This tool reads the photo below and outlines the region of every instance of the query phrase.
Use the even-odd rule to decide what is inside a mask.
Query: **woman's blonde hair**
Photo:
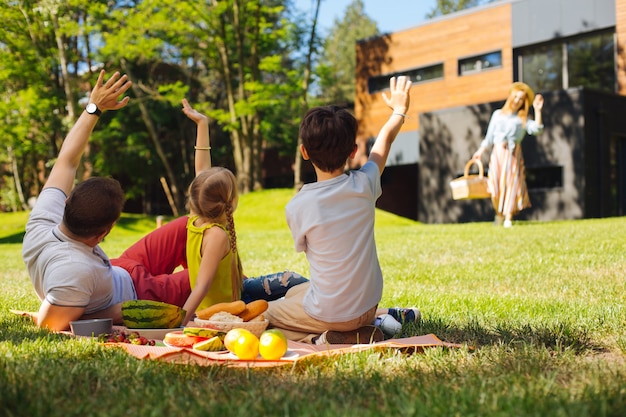
[[[534,91],[526,84],[522,82],[514,82],[510,88],[509,95],[503,107],[509,111],[512,109],[513,93],[519,91],[523,91],[526,96],[524,101],[524,105],[518,110],[517,115],[519,117],[523,120],[524,124],[526,123],[531,104],[534,99]]]
[[[213,167],[199,173],[190,184],[188,193],[190,211],[212,222],[223,224],[228,232],[232,257],[231,272],[233,300],[241,299],[242,281],[243,277],[242,268],[238,257],[236,233],[233,214],[235,209],[234,204],[238,194],[236,176],[229,170],[222,167]]]

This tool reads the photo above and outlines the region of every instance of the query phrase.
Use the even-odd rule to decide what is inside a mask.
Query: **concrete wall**
[[[490,200],[456,201],[452,199],[448,182],[462,174],[466,163],[478,147],[483,138],[492,112],[502,106],[503,102],[494,102],[462,107],[420,115],[420,151],[419,174],[420,178],[418,220],[427,223],[446,223],[493,220],[494,212]],[[582,154],[584,143],[584,127],[583,106],[579,90],[545,93],[544,119],[545,131],[538,137],[527,136],[522,144],[527,169],[553,167],[562,167],[562,186],[554,188],[529,189],[532,207],[519,214],[516,219],[550,220],[583,218],[585,213],[584,184],[585,169]],[[488,170],[488,156],[484,155],[483,163]]]
[[[616,0],[519,0],[511,2],[512,34],[512,46],[515,48],[598,30],[610,28],[616,26]]]

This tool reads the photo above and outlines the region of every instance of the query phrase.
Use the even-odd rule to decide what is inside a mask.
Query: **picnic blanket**
[[[433,334],[394,339],[370,344],[346,345],[314,345],[288,340],[288,351],[279,361],[270,361],[259,358],[254,360],[240,360],[230,352],[207,352],[184,348],[138,345],[122,343],[107,343],[106,345],[116,346],[126,350],[130,354],[140,359],[158,360],[167,362],[199,365],[206,366],[216,365],[242,367],[271,367],[288,365],[300,361],[321,356],[330,356],[372,350],[378,350],[395,349],[408,354],[421,352],[426,348],[439,347],[458,348],[463,345],[444,342]]]
[[[271,361],[260,358],[253,360],[241,360],[228,351],[214,352],[201,351],[193,349],[162,346],[137,345],[126,343],[102,343],[106,346],[123,349],[129,354],[141,360],[155,360],[172,363],[183,364],[192,364],[206,366],[255,367],[271,367],[291,365],[299,361],[310,359],[316,357],[339,355],[370,350],[383,350],[394,349],[406,354],[418,353],[422,352],[427,348],[437,347],[454,348],[459,348],[463,345],[441,341],[434,333],[425,335],[402,338],[395,338],[371,344],[343,345],[339,344],[329,345],[315,345],[288,340],[288,352],[279,360]],[[34,313],[17,310],[11,310],[12,313],[31,318]],[[72,336],[72,332],[62,332]],[[121,326],[114,326],[114,328],[124,328]]]

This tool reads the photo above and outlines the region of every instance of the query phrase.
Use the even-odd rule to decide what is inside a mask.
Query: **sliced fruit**
[[[207,338],[199,336],[193,336],[184,334],[183,331],[177,331],[173,332],[170,332],[165,335],[163,342],[171,346],[186,348],[192,348],[194,344],[203,341],[207,340]]]
[[[198,342],[193,345],[193,349],[204,351],[221,351],[225,349],[222,339],[218,336],[215,336],[211,338],[200,342]]]
[[[225,333],[215,329],[204,328],[200,327],[185,327],[183,330],[184,334],[194,336],[199,336],[209,338],[216,336],[220,336],[223,338],[225,335]]]

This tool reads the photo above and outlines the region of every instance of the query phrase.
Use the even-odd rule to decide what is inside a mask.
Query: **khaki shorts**
[[[270,327],[280,328],[288,339],[301,342],[312,343],[312,339],[318,336],[325,331],[329,330],[340,331],[350,331],[366,325],[372,324],[375,318],[377,306],[374,306],[361,316],[355,319],[344,322],[325,322],[314,318],[308,315],[304,310],[303,303],[303,299],[310,285],[309,281],[290,288],[284,298],[270,302],[268,310],[264,313],[270,324]]]

